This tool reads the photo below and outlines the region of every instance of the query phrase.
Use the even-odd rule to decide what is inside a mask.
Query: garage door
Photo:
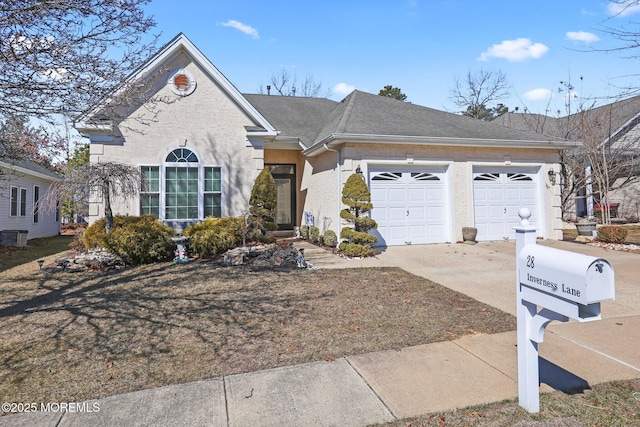
[[[515,238],[515,232],[513,228],[519,224],[518,210],[523,207],[529,208],[532,213],[530,221],[535,227],[537,218],[538,195],[535,171],[517,170],[476,170],[473,175],[474,212],[475,226],[478,230],[477,241],[498,240]]]
[[[372,171],[369,176],[370,188],[373,206],[372,217],[378,224],[377,234],[378,238],[378,245],[391,246],[395,245],[437,243],[448,241],[448,234],[445,189],[445,172],[443,168],[436,170],[396,170]]]

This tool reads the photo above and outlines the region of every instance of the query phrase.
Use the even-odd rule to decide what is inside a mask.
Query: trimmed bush
[[[629,230],[624,227],[618,226],[602,226],[597,229],[597,239],[602,242],[609,243],[614,243],[621,244],[625,242]]]
[[[221,254],[232,248],[242,245],[243,240],[242,231],[244,223],[243,218],[229,217],[217,218],[219,219],[212,218],[196,224],[184,230],[183,235],[190,237],[188,246],[194,253],[203,258]]]
[[[340,251],[344,256],[353,257],[368,257],[372,255],[373,251],[371,247],[364,245],[354,243],[342,242],[339,246]]]
[[[323,237],[323,243],[325,246],[334,247],[336,246],[337,238],[337,236],[335,232],[331,230],[326,230]]]
[[[301,238],[306,239],[310,238],[309,237],[309,229],[307,225],[301,225],[300,228],[300,234]]]
[[[340,211],[340,217],[347,220],[353,224],[353,228],[347,227],[343,228],[340,235],[341,239],[345,239],[347,244],[341,244],[340,248],[343,254],[347,256],[367,256],[372,253],[372,245],[377,242],[377,238],[367,232],[378,227],[374,219],[369,218],[367,214],[373,207],[370,192],[364,180],[357,174],[352,174],[347,180],[343,189],[342,196],[342,202],[349,207]],[[362,246],[358,249],[354,246]]]
[[[105,227],[105,220],[101,219],[87,228],[83,234],[83,243],[87,249],[102,247],[124,258],[127,264],[144,264],[159,261],[164,261],[172,258],[176,246],[171,239],[176,234],[172,228],[165,225],[150,214],[142,216],[114,216],[114,229],[107,235]]]
[[[315,243],[319,242],[320,238],[320,233],[318,227],[312,226],[308,228],[309,236],[309,240],[314,243]]]

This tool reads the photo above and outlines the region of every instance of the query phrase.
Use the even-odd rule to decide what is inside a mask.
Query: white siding
[[[34,186],[39,186],[40,190],[40,198],[44,197],[52,181],[18,172],[11,172],[0,181],[0,230],[28,230],[27,238],[29,239],[56,236],[60,233],[60,221],[56,221],[56,212],[48,211],[40,209],[38,223],[33,223]],[[21,216],[10,216],[10,187],[13,186],[26,189],[27,198],[26,203],[26,216]]]

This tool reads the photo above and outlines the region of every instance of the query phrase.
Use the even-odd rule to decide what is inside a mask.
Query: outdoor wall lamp
[[[555,173],[552,169],[548,171],[549,180],[552,186],[556,184],[556,171]]]
[[[363,178],[363,173],[361,169],[360,165],[358,165],[355,172],[362,178]]]

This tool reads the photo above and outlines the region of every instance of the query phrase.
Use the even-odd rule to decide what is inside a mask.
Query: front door
[[[272,174],[276,185],[277,193],[277,201],[276,222],[279,230],[291,230],[294,228],[296,215],[295,194],[296,190],[295,169],[295,165],[267,165]]]

